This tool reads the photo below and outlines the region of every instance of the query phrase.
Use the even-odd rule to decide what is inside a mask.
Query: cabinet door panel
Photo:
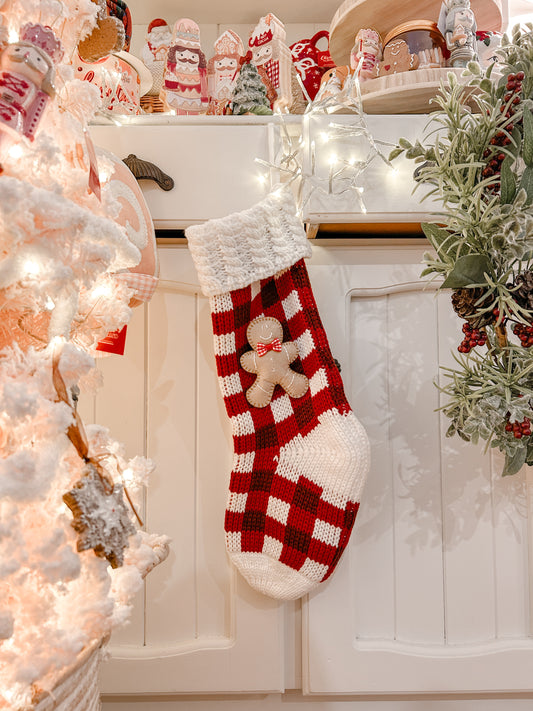
[[[460,323],[451,308],[448,291],[437,295],[418,280],[420,265],[397,264],[385,254],[364,255],[359,266],[354,258],[337,266],[345,275],[331,284],[329,294],[322,287],[324,265],[316,254],[311,267],[311,281],[318,284],[326,331],[330,332],[329,313],[337,312],[330,325],[335,340],[342,338],[338,323],[344,321],[346,344],[344,378],[350,400],[368,432],[372,446],[372,466],[352,540],[335,576],[304,605],[304,681],[307,693],[379,693],[468,691],[501,691],[532,688],[529,669],[533,659],[533,645],[529,636],[529,582],[527,489],[524,475],[501,479],[501,459],[456,438],[446,439],[447,418],[437,410],[442,402],[432,380],[443,377],[438,364],[452,364],[451,350],[461,341]]]
[[[123,359],[114,371],[113,387],[118,394],[116,400],[108,405],[116,420],[133,418],[144,424],[137,432],[137,454],[146,440],[146,453],[157,465],[146,493],[145,519],[148,530],[169,535],[172,539],[170,557],[149,574],[146,581],[145,605],[135,612],[141,625],[133,637],[112,636],[111,658],[102,669],[102,688],[105,693],[154,693],[268,691],[283,691],[283,605],[254,592],[234,572],[227,560],[224,544],[223,521],[232,456],[229,426],[216,379],[209,306],[196,285],[196,274],[186,247],[161,248],[161,283],[147,308],[146,319],[132,323],[132,341]],[[128,381],[131,359],[144,359],[146,374],[141,381]],[[145,413],[123,412],[121,404],[122,397],[130,409],[142,406]],[[130,402],[133,396],[138,400],[137,406]],[[100,407],[97,397],[96,415]]]

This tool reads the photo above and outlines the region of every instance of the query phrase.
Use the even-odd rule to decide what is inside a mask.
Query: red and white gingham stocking
[[[226,544],[229,557],[253,588],[278,599],[292,599],[302,596],[331,575],[350,537],[369,465],[369,447],[366,433],[350,408],[317,309],[303,258],[312,250],[294,210],[293,198],[285,193],[280,197],[270,196],[251,209],[189,228],[186,233],[204,293],[210,297],[217,373],[226,408],[232,424],[234,455],[225,520]],[[276,318],[283,326],[283,339],[297,344],[298,358],[289,366],[309,379],[309,389],[302,397],[292,398],[277,384],[269,406],[252,407],[244,395],[257,377],[240,366],[241,355],[251,349],[246,332],[251,321],[260,316]]]

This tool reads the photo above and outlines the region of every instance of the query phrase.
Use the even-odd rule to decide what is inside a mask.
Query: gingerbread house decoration
[[[232,30],[227,30],[214,42],[214,55],[209,61],[207,65],[209,105],[208,114],[224,114],[232,96],[240,66],[240,61],[244,54],[244,45],[239,35]]]

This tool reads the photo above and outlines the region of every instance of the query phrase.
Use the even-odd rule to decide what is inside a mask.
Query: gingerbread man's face
[[[273,318],[263,318],[254,320],[248,327],[247,332],[247,337],[250,344],[255,351],[260,343],[265,345],[269,345],[276,339],[282,340],[283,336],[283,330],[280,322]]]

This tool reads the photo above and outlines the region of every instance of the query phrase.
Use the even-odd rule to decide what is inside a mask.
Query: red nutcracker
[[[268,79],[267,90],[273,88],[277,98],[272,102],[272,108],[286,111],[292,102],[291,79],[291,72],[292,60],[290,51],[285,42],[286,34],[283,24],[274,14],[270,13],[262,18],[252,32],[248,42],[251,52],[251,59],[260,72],[264,71]]]
[[[55,65],[61,60],[63,53],[61,43],[50,28],[39,24],[26,24],[22,29],[19,41],[6,46],[0,56],[0,146],[5,147],[6,143],[11,143],[22,136],[33,141],[41,117],[49,101],[55,94],[54,80],[55,76]]]

